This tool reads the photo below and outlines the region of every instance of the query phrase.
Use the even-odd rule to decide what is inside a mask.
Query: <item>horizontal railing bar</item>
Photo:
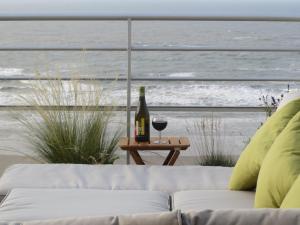
[[[190,81],[209,82],[262,82],[260,81],[267,82],[300,82],[300,78],[298,79],[294,78],[288,79],[280,79],[282,78],[276,79],[277,78],[271,79],[254,79],[244,78],[246,79],[240,78],[236,79],[228,78],[229,79],[223,78],[224,79],[216,78],[217,79],[211,78],[198,78],[194,77],[188,78],[176,78],[178,77],[171,78],[173,77],[167,78],[158,78],[144,77],[142,78],[133,78],[130,80],[135,81],[167,81],[165,82],[172,81],[181,81],[186,82]],[[39,81],[56,80],[69,81],[74,80],[91,81],[95,80],[100,81],[127,81],[127,78],[123,77],[121,78],[99,77],[94,78],[82,77],[73,77],[75,78],[65,77],[60,78],[54,77],[0,77],[0,81]]]
[[[258,82],[262,81],[267,82],[300,82],[300,78],[298,79],[294,78],[290,79],[251,79],[247,78],[243,79],[243,78],[238,79],[227,78],[229,79],[223,78],[224,79],[216,78],[198,78],[194,77],[186,78],[179,78],[173,77],[175,78],[169,77],[171,78],[132,78],[133,81],[197,81],[202,82],[200,81],[207,82],[244,82],[242,81],[249,82]]]
[[[300,48],[225,48],[219,47],[221,48],[213,47],[196,47],[198,46],[191,47],[193,46],[187,47],[178,47],[174,46],[164,47],[135,47],[133,46],[132,50],[135,51],[191,51],[218,52],[300,52]]]
[[[256,107],[232,106],[217,106],[219,107],[213,106],[148,106],[150,111],[163,111],[178,112],[176,111],[185,112],[211,112],[209,111],[216,112],[264,112],[266,107],[262,107],[258,106]],[[45,106],[39,107],[39,109],[52,110],[78,111],[83,110],[92,111],[113,109],[113,111],[126,111],[126,106],[90,106],[86,107],[80,106],[74,106],[68,105],[70,106]],[[36,111],[38,107],[29,105],[0,105],[0,111]],[[131,106],[131,111],[135,111],[137,106]]]
[[[195,47],[189,46],[191,47],[181,46],[158,47],[148,47],[132,46],[132,51],[183,51],[216,52],[300,52],[300,48],[233,48],[201,47],[193,46]],[[76,47],[1,47],[0,51],[127,51],[127,47],[92,47],[88,48]]]
[[[127,48],[125,47],[95,47],[91,48],[73,47],[2,47],[1,49],[0,47],[0,51],[127,51]]]
[[[300,22],[300,17],[274,16],[273,17],[269,16],[268,17],[264,16],[195,16],[191,15],[165,16],[161,15],[153,16],[132,16],[128,15],[126,16],[115,16],[83,15],[74,16],[70,15],[19,15],[5,15],[1,14],[0,17],[0,21],[89,21],[112,20],[116,20],[127,21],[129,18],[133,21],[145,21],[149,20],[154,21],[173,21],[171,20],[178,21],[254,21],[277,22]]]

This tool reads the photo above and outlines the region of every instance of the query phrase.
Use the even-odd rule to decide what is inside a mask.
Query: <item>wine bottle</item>
[[[149,142],[150,140],[150,120],[149,113],[146,102],[145,97],[145,87],[143,86],[141,86],[139,90],[139,101],[135,115],[135,141],[140,142]]]

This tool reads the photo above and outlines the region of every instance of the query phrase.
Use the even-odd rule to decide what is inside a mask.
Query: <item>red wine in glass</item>
[[[168,123],[166,119],[160,116],[154,116],[152,121],[152,125],[155,130],[159,131],[159,140],[154,142],[154,143],[159,144],[163,144],[167,143],[165,141],[161,141],[161,131],[165,129],[166,128]]]
[[[167,121],[161,120],[163,121],[152,121],[152,124],[153,128],[157,130],[157,131],[161,131],[165,129],[167,125]]]

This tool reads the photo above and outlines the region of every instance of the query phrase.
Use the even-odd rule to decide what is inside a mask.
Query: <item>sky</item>
[[[269,16],[300,17],[300,0],[0,0],[0,16],[15,15],[26,15],[30,14],[43,15],[68,15],[72,14],[81,15],[102,15],[123,16],[134,15],[132,16],[150,15],[183,16],[187,15],[192,16]]]

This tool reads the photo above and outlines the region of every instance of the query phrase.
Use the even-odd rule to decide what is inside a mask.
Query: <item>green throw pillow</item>
[[[292,118],[286,127],[282,132],[277,138],[270,149],[265,158],[260,171],[257,184],[255,199],[255,207],[260,208],[276,208],[280,207],[285,197],[300,173],[300,111]]]
[[[298,176],[298,177],[292,186],[288,193],[285,197],[280,207],[281,208],[300,208],[300,192],[299,194],[300,186],[300,176]]]
[[[300,111],[300,98],[287,104],[273,114],[263,125],[256,133],[252,138],[250,142],[242,153],[233,171],[230,181],[229,185],[229,189],[234,190],[250,190],[256,188],[257,179],[259,171],[265,156],[276,138],[286,126],[290,120],[296,113]]]

